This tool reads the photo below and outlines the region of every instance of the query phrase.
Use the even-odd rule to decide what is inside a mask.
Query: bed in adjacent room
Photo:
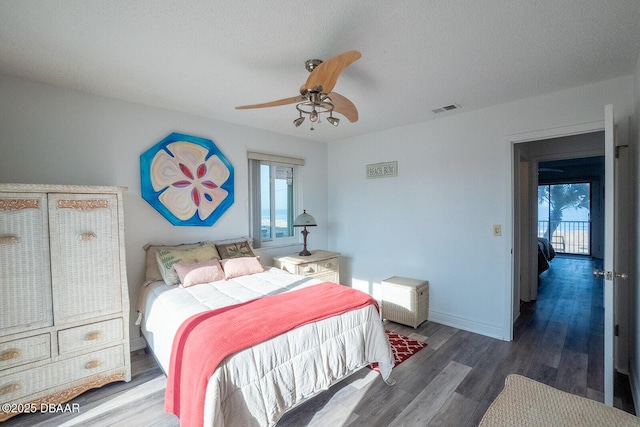
[[[147,280],[141,290],[138,309],[142,314],[142,332],[157,361],[168,376],[166,407],[190,425],[233,426],[274,425],[286,411],[319,393],[369,363],[378,362],[381,367],[381,378],[387,382],[393,365],[393,357],[374,299],[348,287],[288,273],[279,269],[262,267],[247,242],[215,246],[211,241],[190,245],[147,247]],[[210,340],[194,336],[206,317],[210,319],[203,336],[211,338],[210,348],[216,350],[230,346],[232,354],[211,356],[215,351],[203,351]],[[207,373],[196,381],[202,385],[185,387],[195,381],[185,376],[199,370]],[[259,341],[247,348],[235,351],[236,344],[245,339]],[[196,342],[191,350],[180,347],[179,343],[190,340]],[[195,398],[201,399],[201,405],[186,405]],[[204,360],[220,358],[212,365]],[[216,253],[220,258],[227,257],[218,262],[214,260]],[[198,395],[198,387],[202,387],[202,396]],[[182,333],[191,332],[190,339]],[[220,342],[212,341],[216,337],[222,338]]]
[[[552,245],[548,239],[538,237],[538,275],[549,269],[551,260],[557,255]]]

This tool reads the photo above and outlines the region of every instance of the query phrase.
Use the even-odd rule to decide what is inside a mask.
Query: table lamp
[[[306,210],[303,210],[303,213],[297,216],[294,222],[293,227],[304,227],[301,233],[303,235],[303,239],[304,245],[303,250],[298,254],[301,256],[309,256],[312,254],[307,249],[307,236],[309,233],[306,227],[317,226],[316,220],[310,214],[306,213]]]

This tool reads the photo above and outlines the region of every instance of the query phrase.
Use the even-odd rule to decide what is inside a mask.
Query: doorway
[[[539,221],[545,221],[540,216],[538,207],[540,198],[539,185],[568,184],[579,182],[589,182],[589,254],[597,258],[603,257],[603,229],[604,207],[602,201],[604,178],[604,131],[599,130],[589,132],[540,140],[534,140],[513,144],[514,165],[517,169],[514,173],[514,216],[513,315],[512,322],[518,318],[520,301],[528,302],[537,299],[538,279],[539,273],[544,269],[538,269],[539,260]],[[558,212],[572,211],[584,201],[565,191],[565,199],[557,207]],[[566,251],[570,235],[563,236],[555,231],[548,239],[562,251]],[[558,220],[559,216],[557,212],[553,220]],[[572,201],[569,196],[574,196]]]
[[[619,124],[624,130],[617,129],[620,140],[614,139],[613,111],[611,106],[606,106],[605,111],[605,121],[588,123],[515,135],[510,139],[513,157],[513,237],[512,290],[510,302],[513,306],[511,322],[515,322],[520,314],[518,304],[521,296],[527,297],[522,291],[522,287],[531,286],[530,297],[535,300],[537,288],[537,272],[533,269],[526,270],[534,261],[531,245],[522,244],[528,239],[533,242],[536,238],[530,225],[537,222],[537,212],[532,208],[535,192],[537,192],[537,170],[539,163],[551,160],[600,156],[604,154],[603,145],[607,147],[606,163],[607,179],[607,233],[603,233],[607,246],[604,264],[607,271],[607,283],[604,302],[607,307],[605,319],[605,380],[605,401],[611,404],[613,385],[613,361],[618,372],[627,373],[625,366],[628,359],[628,323],[624,319],[628,317],[628,308],[621,292],[611,295],[613,274],[609,270],[616,272],[617,276],[625,279],[626,275],[618,272],[627,271],[620,260],[615,259],[615,268],[611,259],[614,236],[619,236],[619,230],[624,230],[627,223],[620,220],[626,216],[628,195],[617,187],[613,190],[614,175],[616,183],[624,180],[620,171],[627,162],[628,154],[625,149],[626,135],[624,131],[627,124],[623,120]],[[615,243],[616,251],[620,254],[621,242],[619,238]],[[613,324],[620,333],[619,337],[613,337]],[[602,131],[606,122],[607,128],[605,145]],[[612,163],[617,165],[618,173],[613,174],[614,167]],[[616,203],[614,208],[612,200],[614,192]],[[614,222],[618,231],[610,231],[613,227]],[[511,323],[511,336],[513,339],[513,323]]]
[[[578,156],[586,157],[606,154],[605,159],[606,178],[603,190],[605,215],[603,262],[604,269],[593,273],[604,277],[604,362],[605,403],[611,405],[613,401],[614,377],[617,372],[628,373],[629,351],[629,302],[625,295],[626,286],[619,286],[621,281],[627,278],[629,241],[623,230],[629,230],[629,199],[628,186],[624,185],[628,177],[628,131],[628,120],[624,119],[614,122],[613,105],[605,105],[604,120],[525,133],[510,136],[513,171],[513,199],[512,282],[509,303],[513,305],[506,325],[513,340],[513,326],[520,313],[517,302],[528,294],[522,294],[521,287],[531,286],[530,295],[535,300],[537,288],[532,272],[522,273],[533,262],[532,247],[521,244],[532,234],[527,226],[538,218],[529,201],[531,193],[537,189],[530,184],[537,182],[536,172],[538,163],[547,159],[575,157],[571,144],[559,146],[547,143],[554,140],[565,142],[565,138],[577,137],[585,139],[578,150]],[[604,141],[604,150],[590,149],[588,142],[590,136]],[[534,141],[533,150],[528,152],[526,143]],[[520,177],[525,177],[528,185],[522,185]],[[604,139],[596,138],[604,130]],[[592,150],[594,154],[585,154]]]

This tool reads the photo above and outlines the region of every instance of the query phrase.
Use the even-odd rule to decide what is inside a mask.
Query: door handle
[[[608,271],[605,271],[597,269],[593,271],[593,275],[596,276],[600,276],[604,277],[605,280],[613,280],[615,276],[615,278],[627,279],[629,274],[625,273],[620,273]]]

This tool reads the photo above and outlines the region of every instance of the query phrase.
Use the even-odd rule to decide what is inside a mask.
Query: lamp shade
[[[317,226],[316,220],[310,214],[306,213],[305,209],[302,214],[298,215],[294,221],[293,227],[313,226]]]

